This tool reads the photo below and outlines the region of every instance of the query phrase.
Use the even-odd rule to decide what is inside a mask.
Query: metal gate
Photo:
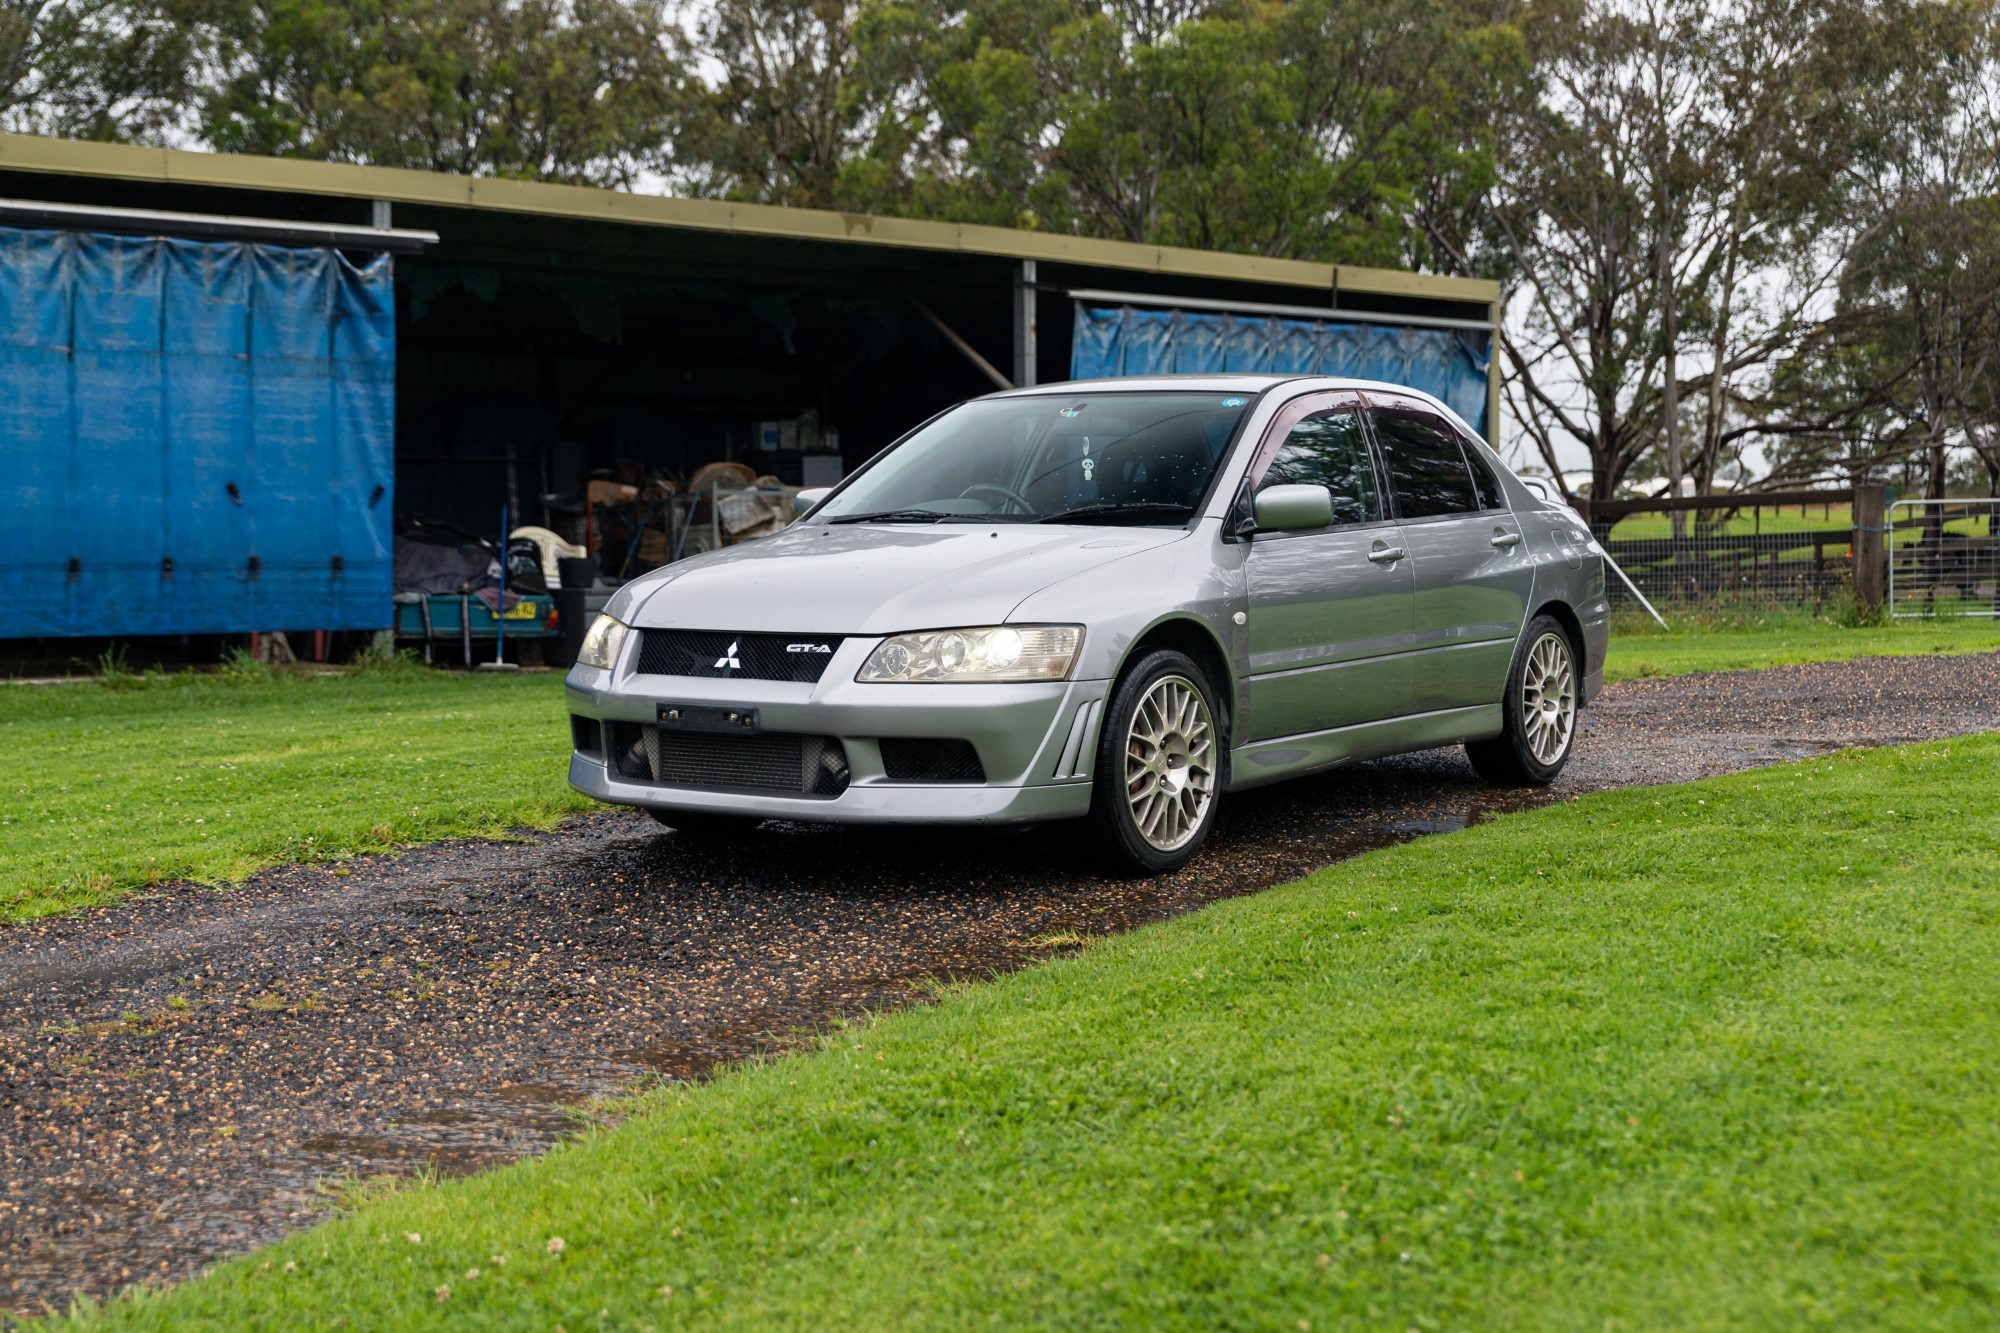
[[[2000,518],[2000,498],[1899,500],[1890,505],[1888,541],[1888,604],[1892,618],[1955,616],[2000,617],[2000,543],[1996,543],[1996,518]]]

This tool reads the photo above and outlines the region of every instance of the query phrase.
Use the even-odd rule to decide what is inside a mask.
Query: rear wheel
[[[688,838],[699,840],[723,840],[737,838],[755,829],[762,820],[751,817],[703,812],[687,812],[647,808],[647,813],[657,822]]]
[[[1573,747],[1578,697],[1577,651],[1565,628],[1550,616],[1537,616],[1528,625],[1509,673],[1503,702],[1503,732],[1496,738],[1466,743],[1466,752],[1477,774],[1488,782],[1503,786],[1541,786],[1552,782],[1564,766]]]
[[[1114,687],[1099,743],[1090,816],[1098,849],[1116,869],[1150,875],[1171,872],[1186,864],[1210,832],[1219,795],[1224,741],[1216,724],[1212,688],[1197,663],[1180,652],[1159,649],[1134,664]]]

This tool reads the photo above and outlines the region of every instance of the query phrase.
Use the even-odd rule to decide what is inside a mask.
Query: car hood
[[[772,537],[678,562],[625,586],[608,610],[620,619],[642,627],[840,634],[884,634],[916,629],[1001,623],[1022,600],[1054,582],[1183,538],[1183,529],[1016,525],[813,525],[794,527]]]

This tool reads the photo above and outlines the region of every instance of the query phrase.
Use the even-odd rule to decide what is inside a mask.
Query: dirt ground
[[[1064,935],[1097,935],[1168,917],[1400,839],[1460,828],[1492,813],[1608,787],[1693,779],[1837,748],[2000,729],[2000,655],[1884,659],[1615,685],[1585,717],[1576,757],[1554,789],[1528,795],[1484,789],[1457,750],[1368,763],[1229,800],[1205,849],[1182,874],[1151,881],[1106,880],[1086,871],[1068,832],[877,831],[771,826],[734,845],[695,844],[631,812],[604,810],[528,843],[459,842],[328,868],[282,868],[226,892],[187,885],[79,915],[0,930],[0,1179],[0,1307],[25,1314],[139,1281],[169,1280],[315,1220],[329,1208],[329,1184],[387,1172],[476,1170],[543,1150],[591,1113],[589,1101],[649,1078],[694,1078],[836,1018],[907,1002],[928,978],[990,974],[1048,954]]]

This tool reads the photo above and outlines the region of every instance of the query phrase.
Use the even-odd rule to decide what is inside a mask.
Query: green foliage
[[[1421,196],[1464,203],[1493,169],[1480,95],[1523,62],[1518,33],[1473,10],[1438,0],[1398,0],[1372,7],[1311,0],[1285,6],[1085,6],[1049,0],[729,0],[703,11],[683,59],[713,58],[725,69],[719,85],[693,101],[674,146],[674,162],[707,194],[928,216],[1226,250],[1381,264],[1422,261],[1429,253],[1412,221]]]
[[[222,150],[355,161],[439,171],[604,184],[625,184],[663,137],[679,74],[668,55],[664,24],[656,6],[627,0],[371,0],[334,6],[321,0],[229,0],[208,31],[223,76],[199,108],[202,136]]]
[[[150,139],[184,124],[195,93],[203,49],[189,20],[207,0],[8,0],[0,5],[0,129],[99,140]]]
[[[350,674],[377,677],[427,677],[436,674],[424,665],[419,654],[412,649],[396,649],[392,636],[385,633],[377,636],[353,655],[348,665]]]
[[[128,688],[138,683],[141,678],[131,671],[125,644],[121,642],[114,644],[100,653],[97,659],[97,680],[104,688],[116,690]]]
[[[2000,983],[2000,815],[2000,740],[1972,738],[1789,765],[1702,784],[1612,792],[1388,849],[984,985],[950,989],[933,1004],[828,1033],[816,1051],[645,1094],[625,1121],[517,1167],[374,1198],[334,1221],[162,1294],[144,1293],[76,1321],[122,1327],[1301,1328],[1990,1328],[1999,1317],[2000,1089],[1992,995]]]
[[[1879,627],[1888,623],[1887,609],[1880,605],[1866,605],[1857,594],[1851,579],[1844,579],[1832,598],[1827,603],[1824,613],[1827,619],[1835,625],[1850,629]]]
[[[224,680],[237,684],[250,684],[268,680],[272,674],[270,666],[243,646],[239,644],[230,646],[224,653],[220,666],[220,674]]]

